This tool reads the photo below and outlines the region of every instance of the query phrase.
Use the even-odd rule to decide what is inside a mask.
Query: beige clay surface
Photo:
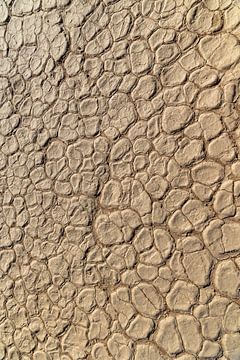
[[[0,360],[208,360],[240,360],[240,65],[240,0],[0,0]]]

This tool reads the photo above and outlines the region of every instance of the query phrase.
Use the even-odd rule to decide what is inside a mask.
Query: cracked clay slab
[[[0,0],[0,360],[240,360],[240,82],[240,1],[233,0]]]

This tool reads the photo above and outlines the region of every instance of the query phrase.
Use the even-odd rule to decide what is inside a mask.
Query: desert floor
[[[216,360],[240,360],[240,66],[240,0],[0,0],[0,360]]]

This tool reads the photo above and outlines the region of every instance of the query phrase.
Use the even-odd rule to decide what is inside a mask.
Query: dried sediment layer
[[[238,0],[154,0],[0,0],[0,302],[0,360],[168,360],[173,359],[186,360],[203,359],[240,360],[240,132],[239,128],[240,28],[240,9]]]

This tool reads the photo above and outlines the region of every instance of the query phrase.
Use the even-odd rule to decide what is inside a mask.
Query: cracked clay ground
[[[240,360],[240,42],[240,0],[0,0],[0,360],[216,360]]]

